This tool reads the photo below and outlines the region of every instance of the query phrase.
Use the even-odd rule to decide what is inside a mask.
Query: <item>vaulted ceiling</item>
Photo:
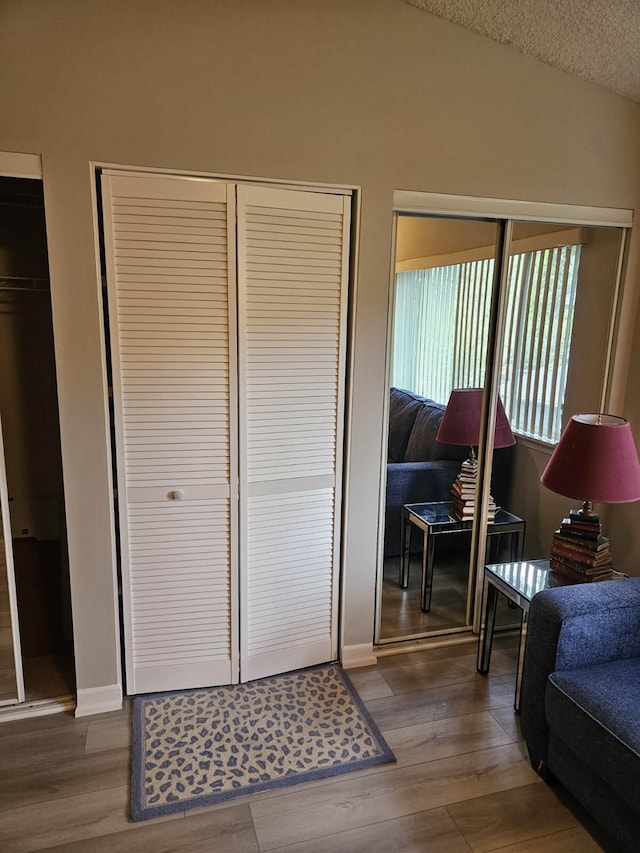
[[[521,52],[605,87],[624,97],[640,103],[640,0],[403,0],[410,4],[502,43],[510,45]]]

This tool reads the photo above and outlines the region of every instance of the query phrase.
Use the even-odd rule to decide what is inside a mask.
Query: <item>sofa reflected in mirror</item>
[[[441,442],[436,439],[446,406],[406,390],[391,387],[390,396],[384,551],[385,557],[400,555],[401,510],[403,505],[411,503],[445,501],[451,500],[451,488],[463,462],[467,459],[469,447]],[[505,508],[508,496],[512,453],[511,446],[494,451],[492,482],[492,494],[497,505]]]
[[[388,454],[384,524],[384,566],[380,636],[382,641],[463,627],[466,623],[470,544],[470,536],[447,537],[438,543],[433,583],[432,606],[429,614],[421,611],[420,553],[422,548],[422,537],[414,534],[411,545],[414,561],[409,589],[401,589],[398,582],[401,545],[402,506],[407,504],[451,501],[451,488],[469,452],[469,446],[444,443],[436,439],[447,406],[413,392],[393,387],[390,392]],[[491,492],[497,505],[508,508],[508,501],[513,447],[508,447],[494,451]]]

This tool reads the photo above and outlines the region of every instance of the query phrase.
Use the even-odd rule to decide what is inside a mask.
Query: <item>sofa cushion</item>
[[[434,461],[457,461],[460,465],[468,458],[470,450],[470,446],[455,445],[446,443],[436,440],[434,444],[432,457]]]
[[[390,395],[389,424],[388,462],[404,462],[404,455],[412,428],[417,414],[423,403],[423,398],[402,389],[391,388]]]
[[[421,404],[414,421],[405,452],[404,461],[408,462],[427,461],[435,461],[436,444],[436,437],[444,412],[445,407],[425,399]]]
[[[554,736],[559,738],[611,787],[634,813],[640,814],[640,715],[638,711],[640,700],[640,658],[618,660],[577,669],[556,672],[549,676],[545,700],[547,721]],[[549,767],[553,772],[553,755],[549,753]]]

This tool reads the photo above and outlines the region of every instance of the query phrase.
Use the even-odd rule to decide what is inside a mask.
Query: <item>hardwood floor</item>
[[[464,626],[465,622],[468,573],[468,554],[454,554],[438,555],[435,563],[431,611],[424,614],[421,609],[421,559],[419,555],[412,555],[408,589],[401,589],[398,584],[399,557],[385,557],[383,571],[381,639],[387,639]]]
[[[401,589],[398,584],[399,566],[399,556],[387,557],[384,561],[381,606],[381,631],[380,636],[382,641],[433,632],[440,632],[453,628],[463,628],[466,623],[466,605],[470,555],[467,548],[436,551],[434,571],[431,610],[425,614],[421,609],[421,577],[422,573],[421,554],[412,554],[408,589]],[[500,595],[496,625],[510,625],[519,621],[519,612],[509,612],[506,601]]]
[[[62,853],[232,853],[267,851],[297,853],[386,853],[496,851],[503,853],[588,853],[614,849],[563,791],[546,786],[530,767],[512,708],[516,649],[512,638],[497,638],[490,677],[475,673],[475,645],[460,645],[380,658],[376,666],[348,673],[397,757],[397,763],[245,797],[232,802],[136,824],[129,823],[130,709],[80,720],[65,714],[0,724],[0,850],[7,853],[47,850]]]

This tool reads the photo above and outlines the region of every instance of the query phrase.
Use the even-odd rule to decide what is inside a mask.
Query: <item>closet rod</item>
[[[49,293],[49,279],[45,278],[37,278],[13,276],[0,276],[0,291],[14,291],[44,293]]]

